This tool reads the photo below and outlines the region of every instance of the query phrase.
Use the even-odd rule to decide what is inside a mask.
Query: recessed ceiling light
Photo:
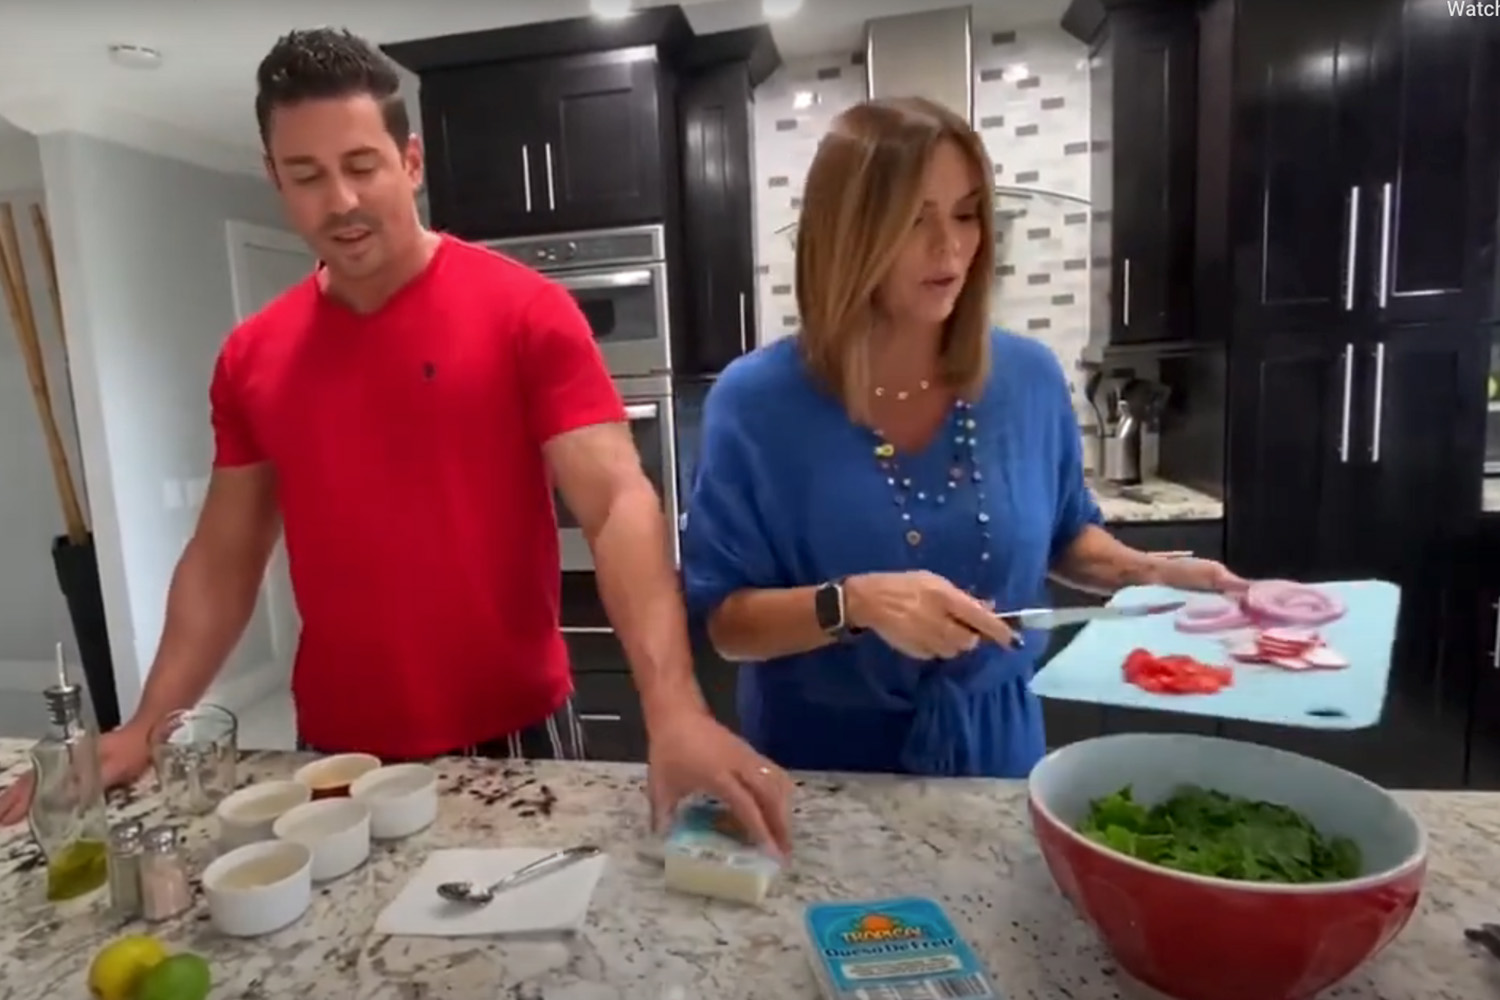
[[[111,60],[124,67],[136,69],[154,69],[159,67],[163,60],[162,54],[157,50],[146,46],[118,43],[109,45],[108,50]]]
[[[594,16],[604,19],[622,19],[630,15],[633,11],[632,0],[590,0],[590,8]]]
[[[762,0],[762,7],[764,16],[769,19],[783,19],[791,16],[799,12],[803,5],[802,0]]]

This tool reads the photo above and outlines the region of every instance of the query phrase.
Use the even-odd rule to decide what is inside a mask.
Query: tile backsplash
[[[1090,135],[1090,85],[1087,49],[1051,23],[1009,30],[975,30],[975,121],[997,170],[999,232],[994,319],[1002,327],[1042,339],[1055,351],[1072,379],[1088,331],[1091,259],[1090,153],[1102,145]],[[862,58],[840,53],[788,62],[756,91],[754,138],[759,333],[762,344],[796,330],[792,235],[797,217],[803,181],[821,136],[838,113],[866,96]],[[1003,190],[1012,187],[1052,193],[1023,197]]]

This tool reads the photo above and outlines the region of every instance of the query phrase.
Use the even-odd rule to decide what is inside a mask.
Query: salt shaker
[[[108,865],[111,911],[122,920],[133,920],[142,916],[141,868],[141,854],[143,831],[142,824],[135,821],[126,821],[116,825],[110,830]]]
[[[178,828],[167,826],[152,828],[144,834],[144,849],[141,860],[141,888],[143,917],[148,921],[155,922],[168,920],[181,914],[190,908],[193,899],[187,862],[180,850],[181,837]]]

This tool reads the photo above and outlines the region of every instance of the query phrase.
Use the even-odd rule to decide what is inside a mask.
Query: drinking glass
[[[151,754],[160,789],[168,806],[176,815],[205,815],[212,812],[220,801],[236,789],[238,720],[233,712],[221,706],[205,703],[189,709],[172,712],[153,728],[150,736]]]

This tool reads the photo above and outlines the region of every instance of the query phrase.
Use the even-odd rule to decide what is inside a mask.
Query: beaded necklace
[[[978,424],[971,404],[967,400],[957,399],[945,424],[945,432],[949,435],[953,450],[944,486],[934,493],[914,487],[912,479],[901,469],[895,446],[877,429],[872,429],[876,440],[873,450],[877,465],[891,488],[907,544],[913,552],[919,552],[925,539],[920,524],[920,508],[925,505],[937,508],[945,507],[966,475],[974,486],[975,519],[978,529],[978,566],[975,571],[975,578],[965,589],[975,597],[983,571],[990,558],[990,530],[983,475],[977,461],[977,440]],[[875,395],[884,396],[886,390],[876,387]],[[903,400],[909,397],[909,393],[901,392],[896,397]],[[924,380],[920,388],[928,387]]]

